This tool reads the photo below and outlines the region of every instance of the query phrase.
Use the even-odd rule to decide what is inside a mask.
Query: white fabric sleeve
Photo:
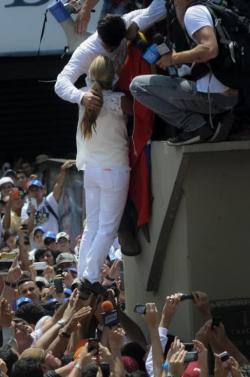
[[[47,201],[49,205],[50,205],[57,215],[58,215],[58,210],[59,206],[58,203],[55,198],[53,194],[53,192],[51,192],[46,198]]]
[[[153,366],[152,351],[152,347],[151,347],[145,364],[147,373],[149,377],[154,377]],[[162,350],[164,351],[166,345],[168,340],[167,336],[168,330],[168,329],[161,327],[158,328]]]
[[[165,18],[166,16],[166,7],[165,0],[153,0],[151,4],[148,7],[141,10],[142,12],[136,16],[133,20],[133,22],[137,24],[140,30],[144,30],[148,28],[154,24],[154,23],[159,21]]]
[[[22,207],[21,214],[21,221],[24,221],[28,219],[29,217],[28,213],[27,212],[28,208],[28,204],[27,203]]]
[[[91,63],[96,56],[105,53],[99,39],[96,31],[95,33],[82,43],[74,52],[71,58],[60,74],[57,76],[57,80],[55,86],[55,91],[58,96],[67,101],[74,103],[80,104],[83,96],[83,92],[75,87],[75,83],[80,76],[88,73],[88,70]]]
[[[206,6],[200,5],[195,5],[190,7],[189,7],[186,12],[184,18],[184,22],[186,30],[189,36],[192,38],[195,33],[204,27],[209,26],[213,27],[213,20],[211,15],[209,11]]]

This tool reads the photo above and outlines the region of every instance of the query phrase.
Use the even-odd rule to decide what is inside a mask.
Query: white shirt
[[[72,103],[80,104],[83,96],[83,92],[75,87],[74,84],[81,75],[88,73],[89,67],[94,58],[99,55],[108,56],[113,62],[119,73],[119,67],[124,63],[127,52],[127,42],[125,39],[121,42],[120,46],[111,53],[105,50],[102,44],[97,32],[96,32],[85,40],[81,44],[74,52],[69,62],[58,76],[55,86],[55,91],[59,97]],[[143,9],[136,10],[122,16],[127,28],[133,20],[144,28],[148,27],[166,15],[166,10],[164,5],[165,13],[162,10],[162,5],[165,0],[154,0],[150,7]],[[160,17],[158,12],[155,11],[159,3],[161,7]]]
[[[77,146],[77,150],[76,165],[79,170],[84,170],[86,165],[96,167],[110,168],[117,166],[128,166],[128,140],[126,122],[126,117],[123,113],[121,107],[121,98],[124,94],[120,92],[114,92],[110,90],[103,90],[103,105],[96,121],[96,131],[93,129],[92,138],[90,139],[84,139],[81,132],[80,125],[84,112],[84,106],[80,105],[79,108],[79,119],[76,138]],[[83,93],[89,91],[91,87],[87,87],[80,91]]]
[[[42,202],[38,205],[35,216],[35,222],[34,227],[41,226],[42,226],[45,232],[49,231],[53,231],[57,234],[59,229],[58,222],[54,215],[49,211],[45,204],[45,197]],[[53,194],[53,192],[51,192],[46,198],[46,199],[48,203],[57,215],[58,215],[58,203],[55,198]],[[21,216],[22,221],[24,221],[28,219],[29,215],[29,203],[25,203],[22,209]]]
[[[153,366],[152,351],[152,347],[151,347],[145,364],[147,373],[149,377],[154,377]],[[159,327],[158,330],[160,338],[162,348],[163,352],[165,348],[168,340],[167,336],[168,332],[168,329],[161,327]]]
[[[214,25],[212,17],[209,11],[206,6],[202,5],[195,5],[188,8],[185,14],[184,21],[185,27],[189,36],[196,42],[193,37],[196,32],[204,27],[209,26],[214,28]],[[224,85],[218,80],[216,78],[213,74],[208,73],[207,75],[196,81],[196,85],[197,91],[202,92],[220,93],[224,92],[229,88]]]

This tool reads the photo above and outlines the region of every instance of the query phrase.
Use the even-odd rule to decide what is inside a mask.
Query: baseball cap
[[[44,240],[48,238],[50,238],[54,240],[56,240],[56,233],[52,231],[48,231],[44,234],[43,238]]]
[[[70,236],[65,232],[59,232],[56,237],[56,240],[58,243],[59,239],[64,238],[68,240],[69,241],[70,240]]]
[[[56,261],[56,265],[58,265],[62,263],[76,263],[76,259],[73,254],[65,252],[63,253],[61,253],[57,256]]]
[[[28,189],[33,186],[41,188],[43,188],[43,184],[42,184],[41,180],[37,179],[32,179],[28,184]]]
[[[11,177],[16,178],[17,177],[17,173],[12,169],[8,169],[4,174],[4,177]]]
[[[34,236],[38,230],[39,231],[43,233],[44,235],[45,231],[42,226],[38,226],[36,227],[35,228],[33,232]]]
[[[32,303],[32,299],[25,297],[18,297],[20,298],[16,299],[16,308],[18,309],[23,305],[28,303]]]
[[[14,180],[13,182],[12,178],[8,177],[4,177],[0,179],[0,187],[5,184],[9,183],[13,185],[14,187]]]

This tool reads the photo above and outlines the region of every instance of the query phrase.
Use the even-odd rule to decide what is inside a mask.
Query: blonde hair
[[[93,83],[91,90],[93,92],[102,98],[102,89],[112,89],[112,85],[115,73],[114,68],[112,61],[108,57],[100,55],[95,58],[92,62],[90,66],[88,74],[90,79]],[[81,133],[85,139],[91,139],[93,131],[97,130],[96,129],[96,120],[98,116],[100,111],[85,109],[85,111],[81,123]]]
[[[43,362],[45,358],[46,353],[42,348],[34,347],[32,348],[27,348],[27,349],[23,351],[19,357],[19,359],[27,359],[31,358],[36,360],[39,362]]]

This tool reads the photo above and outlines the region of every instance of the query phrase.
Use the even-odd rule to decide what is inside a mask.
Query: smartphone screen
[[[146,310],[146,306],[143,304],[136,304],[134,310],[135,313],[140,314],[145,314]]]
[[[63,284],[63,280],[60,278],[56,279],[54,279],[54,284],[56,291],[56,293],[63,293],[64,289]]]
[[[94,351],[94,350],[98,351],[95,353],[98,353],[99,343],[98,345],[98,340],[93,338],[92,338],[88,340],[88,352]]]
[[[185,357],[184,362],[187,363],[194,361],[197,361],[198,359],[198,353],[197,351],[193,351],[191,352],[187,352],[186,356]]]

